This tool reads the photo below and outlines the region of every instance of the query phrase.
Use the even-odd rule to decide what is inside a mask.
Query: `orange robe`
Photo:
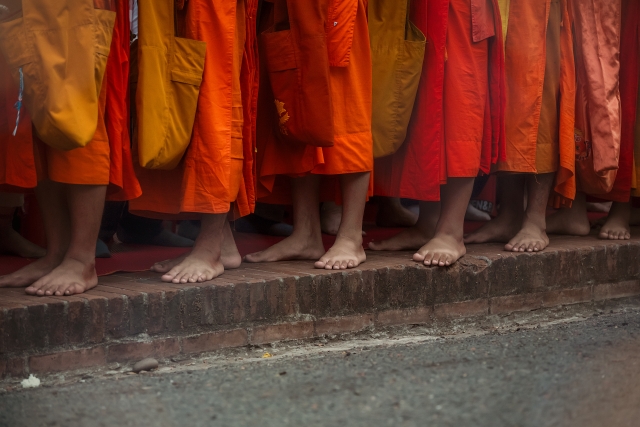
[[[144,169],[136,162],[135,166],[144,194],[130,203],[130,211],[149,216],[183,218],[196,217],[200,214],[220,214],[229,212],[231,203],[235,202],[236,214],[247,215],[253,211],[255,200],[253,184],[253,154],[255,147],[255,122],[257,79],[257,56],[255,18],[257,11],[257,0],[242,0],[219,2],[192,0],[185,3],[186,13],[183,24],[186,38],[207,42],[204,72],[190,146],[179,164],[174,170],[156,170]]]
[[[35,166],[31,121],[27,110],[23,104],[20,114],[20,122],[15,136],[12,135],[15,129],[17,112],[14,105],[18,99],[18,90],[11,76],[9,68],[1,54],[0,57],[0,190],[7,191],[20,191],[34,188],[37,184],[37,176]]]
[[[320,147],[278,139],[274,131],[277,125],[273,113],[274,103],[264,65],[261,65],[261,81],[258,122],[257,159],[258,187],[257,192],[260,200],[269,203],[287,204],[291,202],[290,196],[289,177],[297,177],[309,174],[325,175],[321,193],[322,200],[340,200],[339,184],[335,176],[343,174],[369,172],[373,170],[373,143],[371,131],[372,93],[371,58],[365,0],[330,0],[327,36],[330,68],[331,106],[333,114],[334,145],[330,147]],[[372,181],[369,187],[369,195],[372,195]],[[295,115],[295,110],[287,113]]]
[[[507,89],[506,128],[506,161],[499,163],[497,169],[504,172],[527,173],[556,173],[555,190],[561,198],[561,203],[573,200],[576,192],[574,127],[575,119],[575,67],[574,63],[571,19],[566,0],[517,0],[510,3],[507,36],[505,42],[505,62]]]
[[[634,178],[635,170],[634,157],[635,131],[640,71],[639,41],[640,25],[640,3],[636,0],[622,0],[622,16],[620,28],[620,70],[619,77],[621,112],[621,125],[620,140],[617,148],[604,146],[609,150],[599,155],[596,150],[596,136],[592,134],[592,149],[594,169],[598,170],[596,164],[603,163],[598,157],[612,157],[611,163],[617,168],[611,190],[606,194],[589,194],[599,199],[620,202],[629,202],[631,195],[631,189],[635,187]],[[588,105],[590,114],[596,113],[604,114],[598,109]],[[607,46],[602,46],[599,51],[604,51]]]
[[[132,161],[129,152],[129,140],[123,136],[110,138],[105,119],[106,104],[108,97],[113,101],[108,110],[125,108],[127,98],[120,93],[112,92],[116,88],[126,87],[128,79],[128,71],[124,73],[115,72],[116,68],[123,67],[119,59],[128,57],[128,47],[129,33],[123,29],[128,28],[128,0],[118,0],[116,20],[116,26],[119,30],[114,32],[111,49],[114,55],[110,54],[99,100],[99,115],[97,129],[91,142],[86,147],[65,151],[53,148],[40,141],[36,132],[32,131],[28,113],[23,104],[17,136],[12,136],[16,111],[9,106],[18,98],[18,90],[11,78],[7,65],[0,59],[0,112],[4,113],[0,123],[0,159],[10,160],[0,162],[0,186],[8,186],[24,190],[35,188],[38,180],[47,179],[66,184],[109,185],[109,198],[113,195],[114,200],[125,200],[138,195],[140,191],[136,178],[132,173]],[[126,115],[121,115],[120,119],[113,118],[114,122],[111,128],[122,127],[126,130],[128,119]]]
[[[489,173],[493,163],[504,157],[504,63],[501,24],[497,3],[491,0],[423,0],[413,3],[412,16],[417,26],[426,33],[428,40],[427,53],[417,98],[406,141],[396,154],[376,160],[375,191],[377,195],[409,198],[426,201],[438,201],[440,197],[440,186],[453,177],[475,178],[480,172]]]

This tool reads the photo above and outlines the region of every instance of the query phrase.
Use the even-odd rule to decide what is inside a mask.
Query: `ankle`
[[[291,237],[295,239],[304,239],[312,241],[315,240],[322,240],[322,231],[320,227],[306,226],[298,226],[297,228],[294,222],[293,230],[291,236]]]
[[[80,263],[87,266],[95,267],[95,250],[90,252],[67,252],[61,259],[62,263],[63,262],[68,260]]]
[[[461,227],[454,230],[442,228],[443,229],[437,229],[434,235],[433,239],[441,239],[455,241],[462,244],[464,237],[463,228]]]
[[[362,235],[362,231],[356,234],[357,233],[352,233],[339,231],[337,235],[336,234],[336,239],[344,239],[352,242],[356,245],[362,245],[363,240]]]
[[[222,254],[221,246],[215,247],[210,247],[202,245],[197,245],[193,247],[193,248],[189,256],[194,257],[205,260],[209,262],[213,263],[217,262],[220,258]]]
[[[539,229],[546,232],[546,218],[543,214],[542,216],[538,215],[528,215],[525,213],[522,224],[522,228],[530,227],[534,227]]]

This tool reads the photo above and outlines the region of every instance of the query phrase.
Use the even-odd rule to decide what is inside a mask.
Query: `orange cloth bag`
[[[139,0],[138,68],[136,102],[138,129],[137,147],[140,166],[150,169],[173,169],[178,165],[190,143],[204,68],[206,42],[184,38],[175,37],[175,4],[174,0]]]
[[[24,83],[24,102],[40,139],[52,147],[62,150],[68,150],[86,146],[93,138],[98,124],[99,96],[109,53],[115,18],[115,12],[94,8],[94,0],[68,0],[62,1],[40,0],[22,0],[22,17],[0,24],[0,47],[9,65],[13,79],[17,84]]]
[[[369,0],[368,16],[373,72],[373,105],[372,128],[375,158],[383,157],[395,153],[405,140],[419,85],[425,55],[426,39],[424,35],[409,19],[409,0]]]
[[[284,141],[323,147],[333,146],[334,134],[330,79],[330,63],[325,25],[335,25],[329,18],[329,0],[300,1],[296,0],[275,0],[273,10],[273,25],[261,35],[261,45],[264,55],[274,100],[274,121],[277,125],[276,134]]]

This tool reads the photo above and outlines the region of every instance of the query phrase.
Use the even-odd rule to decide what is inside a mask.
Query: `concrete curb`
[[[587,237],[554,239],[549,250],[536,254],[503,252],[501,245],[476,245],[469,248],[469,254],[453,267],[444,269],[425,267],[411,261],[411,253],[368,253],[368,261],[358,269],[342,272],[315,270],[310,262],[289,262],[243,266],[205,284],[172,285],[160,282],[156,273],[119,274],[101,278],[99,286],[86,294],[72,297],[26,297],[21,289],[0,289],[0,378],[78,369],[151,357],[162,358],[248,345],[317,337],[406,324],[426,324],[458,318],[507,313],[640,295],[640,239],[621,242],[606,242]]]

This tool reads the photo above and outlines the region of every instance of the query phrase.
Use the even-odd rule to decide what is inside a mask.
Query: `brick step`
[[[458,318],[507,313],[640,295],[640,238],[619,242],[600,241],[594,235],[582,238],[554,237],[549,249],[538,254],[504,252],[500,244],[472,245],[461,261],[449,268],[424,267],[411,260],[411,252],[368,253],[368,261],[357,269],[337,272],[313,269],[313,263],[300,261],[265,264],[245,264],[208,283],[178,285],[162,283],[155,272],[119,274],[100,278],[100,285],[86,294],[69,297],[26,297],[21,289],[0,289],[0,378],[24,376],[29,373],[50,373],[141,359],[150,356],[162,359],[180,354],[193,354],[224,348],[316,337],[405,324],[428,324]],[[640,229],[635,229],[632,234],[640,236]]]

